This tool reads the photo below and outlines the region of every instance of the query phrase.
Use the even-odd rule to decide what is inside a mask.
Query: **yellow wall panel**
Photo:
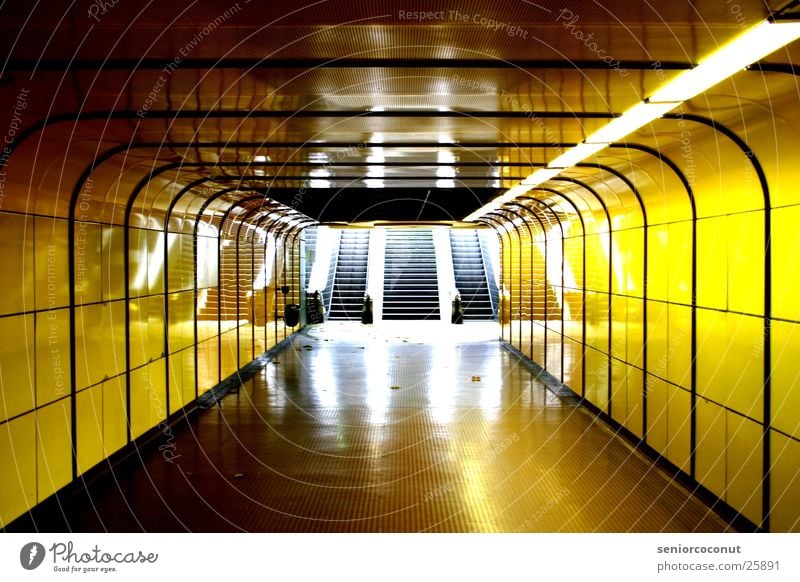
[[[104,302],[124,298],[124,255],[125,251],[124,242],[124,227],[105,225],[102,232],[102,269],[101,291]]]
[[[643,336],[644,331],[642,322],[644,316],[643,309],[644,301],[638,298],[630,297],[627,300],[626,346],[626,362],[643,369],[644,365]]]
[[[800,438],[800,368],[798,368],[798,354],[800,354],[800,324],[772,321],[772,367],[771,384],[772,426],[796,438]]]
[[[644,404],[643,400],[644,380],[644,375],[642,371],[630,365],[626,366],[627,378],[626,388],[627,392],[626,397],[626,405],[627,413],[623,424],[635,435],[639,437],[643,436],[643,410]]]
[[[698,393],[754,418],[761,419],[763,415],[763,320],[755,317],[702,310],[697,310],[698,332],[697,387]]]
[[[578,394],[582,394],[583,387],[582,376],[583,362],[582,358],[581,343],[570,339],[565,339],[564,350],[564,383],[572,389]]]
[[[169,321],[169,351],[173,353],[191,346],[194,342],[194,301],[192,292],[186,292],[182,293],[170,294],[168,298],[169,311],[168,315]]]
[[[668,304],[648,300],[647,325],[647,369],[650,374],[663,378],[667,377],[669,336],[668,315]]]
[[[129,286],[131,297],[137,297],[149,294],[147,271],[147,230],[136,228],[129,228]]]
[[[727,327],[728,341],[722,364],[726,379],[727,389],[726,397],[722,401],[727,406],[759,421],[763,419],[763,361],[764,357],[763,340],[763,319],[760,318],[730,313],[727,317]]]
[[[37,309],[52,309],[68,306],[69,298],[68,271],[69,265],[68,240],[68,230],[67,221],[41,217],[35,217],[35,300]]]
[[[611,359],[612,369],[612,376],[611,387],[612,391],[611,404],[611,414],[612,418],[621,424],[625,424],[628,415],[627,392],[627,368],[626,364],[615,359]]]
[[[565,286],[577,289],[582,289],[583,281],[582,264],[583,266],[583,237],[569,238],[564,240],[564,252],[565,274],[570,276],[565,276]]]
[[[157,359],[166,355],[165,351],[164,308],[164,300],[163,296],[156,296],[148,298],[148,332],[147,355],[148,359]]]
[[[75,226],[75,250],[74,254],[75,266],[75,296],[76,304],[96,303],[102,300],[102,227],[97,224],[78,221]]]
[[[170,371],[170,413],[174,412],[187,405],[195,399],[195,383],[194,372],[195,368],[194,357],[194,350],[189,349],[178,353],[170,355],[169,361]]]
[[[691,413],[691,393],[671,385],[666,384],[668,402],[667,406],[668,428],[668,445],[666,457],[674,464],[688,473],[690,469],[691,429],[690,417]]]
[[[105,456],[110,455],[124,446],[127,441],[126,387],[124,378],[120,377],[106,381],[102,384],[103,404],[103,443]]]
[[[666,379],[675,384],[691,390],[691,341],[692,335],[691,308],[686,306],[670,304],[668,309],[669,331],[667,353],[667,370]]]
[[[195,349],[184,350],[181,354],[181,365],[183,372],[183,406],[194,400],[197,396],[195,372]]]
[[[143,298],[133,299],[129,302],[130,322],[130,364],[132,368],[140,367],[148,361],[149,333],[148,325],[149,315],[149,297],[141,297]]]
[[[664,225],[648,227],[648,298],[666,301],[669,296],[669,276],[671,267],[665,268],[665,265],[671,265],[668,252],[669,236],[669,225]]]
[[[615,295],[611,297],[612,303],[611,311],[612,317],[611,344],[611,355],[622,360],[626,360],[627,354],[627,297]],[[601,349],[600,346],[595,346]]]
[[[131,372],[131,438],[136,438],[165,419],[167,415],[164,360],[162,359]]]
[[[33,220],[22,215],[9,214],[0,212],[0,248],[4,249],[0,257],[0,271],[14,283],[6,286],[0,296],[0,315],[11,314],[33,309],[34,299]]]
[[[238,342],[235,328],[223,334],[220,339],[221,343],[222,358],[221,377],[225,378],[234,373],[238,368],[238,359],[237,350]]]
[[[633,266],[628,258],[631,248],[630,238],[631,234],[631,230],[617,230],[613,232],[611,241],[612,257],[611,261],[612,265],[611,292],[617,294],[622,294],[626,292],[626,282],[628,275],[627,269]]]
[[[770,525],[771,531],[782,532],[800,532],[800,473],[797,469],[797,459],[800,459],[800,441],[790,438],[771,430],[771,451],[772,455],[770,487],[771,511],[771,520]]]
[[[701,220],[697,221],[697,306],[721,309],[727,309],[728,253],[728,241],[727,218],[723,216]]]
[[[70,357],[69,340],[70,336],[69,325],[69,309],[64,309],[36,313],[36,403],[40,406],[66,395],[70,392]]]
[[[648,420],[647,435],[647,444],[657,451],[666,456],[668,449],[668,410],[667,406],[668,396],[666,388],[667,384],[662,380],[654,376],[647,374],[647,416]]]
[[[598,407],[605,410],[608,402],[608,356],[590,348],[586,349],[585,397]]]
[[[698,482],[720,498],[724,498],[726,483],[726,411],[721,407],[702,398],[698,398],[697,411],[696,477]]]
[[[60,401],[38,409],[36,413],[37,437],[37,493],[39,502],[43,501],[52,494],[70,482],[72,478],[72,445],[70,403],[70,399],[64,399]]]
[[[691,279],[692,249],[693,243],[691,222],[680,222],[668,225],[668,253],[664,260],[658,267],[662,268],[667,267],[669,284],[668,298],[670,302],[691,304]]]
[[[0,318],[0,385],[0,421],[19,415],[32,409],[35,403],[34,378],[34,337],[33,314],[28,315],[10,316]]]
[[[628,295],[636,297],[642,297],[644,286],[644,229],[640,228],[636,228],[626,232],[625,247],[621,249],[620,263],[624,285],[622,291]]]
[[[37,503],[35,413],[30,413],[4,424],[0,425],[0,504],[0,528],[5,526]]]
[[[79,392],[76,396],[77,463],[79,475],[98,464],[104,457],[103,450],[103,397],[102,386],[95,386]]]
[[[198,345],[197,356],[198,394],[202,394],[209,390],[220,381],[218,366],[218,355],[219,337],[213,337]]]
[[[101,382],[105,378],[109,378],[123,372],[125,367],[125,301],[114,302],[84,306],[76,309],[76,376],[78,389]]]
[[[728,479],[725,500],[753,522],[757,524],[761,522],[761,511],[762,501],[761,484],[763,467],[762,462],[762,425],[728,411],[727,426],[728,436],[727,459],[727,475]]]
[[[800,263],[800,237],[797,232],[800,221],[800,206],[773,209],[771,218],[772,224],[771,246],[772,256],[772,273],[780,275],[772,278],[772,302],[773,315],[776,317],[800,321],[800,304],[797,291],[800,287],[800,272],[794,267]]]
[[[244,366],[254,359],[254,355],[252,349],[252,326],[249,324],[244,324],[239,327],[239,354],[238,369]]]
[[[764,212],[749,212],[728,217],[728,310],[759,315],[764,315]]]

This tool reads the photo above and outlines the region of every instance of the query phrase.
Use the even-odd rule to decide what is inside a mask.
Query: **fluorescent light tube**
[[[490,201],[473,212],[463,219],[465,221],[473,221],[488,213],[498,209],[504,204],[529,191],[532,187],[520,183],[510,189],[502,195]]]
[[[566,169],[584,160],[588,157],[607,147],[607,143],[581,143],[571,148],[553,160],[548,164],[548,168],[559,168]]]
[[[561,173],[562,169],[560,168],[541,168],[536,171],[523,180],[521,184],[532,187],[540,184]]]
[[[704,59],[694,68],[681,73],[649,97],[650,103],[665,102],[678,102],[690,99],[701,93],[800,37],[800,22],[773,22],[765,21],[740,35]]]
[[[619,117],[610,122],[585,139],[585,143],[601,143],[608,144],[618,141],[645,125],[659,118],[664,114],[678,106],[678,103],[653,103],[641,102],[626,111]]]

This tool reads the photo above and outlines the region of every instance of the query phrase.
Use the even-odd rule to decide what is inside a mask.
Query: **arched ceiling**
[[[4,2],[0,8],[0,109],[4,128],[18,126],[10,142],[2,208],[66,215],[66,206],[87,174],[103,192],[106,219],[119,222],[131,192],[147,178],[147,191],[178,190],[195,181],[205,192],[240,187],[239,199],[257,192],[319,221],[410,220],[459,220],[643,98],[665,82],[741,32],[787,4],[786,0],[613,1],[514,0],[449,2],[321,0],[314,2],[221,1],[147,2],[84,0],[76,2]],[[686,104],[683,109],[737,129],[768,100],[779,116],[781,100],[797,98],[797,84],[789,65],[800,58],[797,42]],[[655,156],[647,148],[679,158],[681,142],[677,120],[663,119],[637,132],[628,141],[647,147],[607,149],[593,158],[594,167],[575,168],[572,175],[591,182],[614,179],[604,166],[628,175],[653,174]],[[139,194],[147,200],[132,204],[154,214],[165,214],[171,197]],[[714,128],[699,123],[694,129],[695,140],[713,142]]]

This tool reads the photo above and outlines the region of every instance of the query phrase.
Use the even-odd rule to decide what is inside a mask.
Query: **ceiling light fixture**
[[[800,37],[800,22],[792,21],[764,21],[740,35],[705,58],[695,67],[681,73],[650,96],[649,102],[676,102],[685,101],[700,94],[724,80]]]
[[[766,20],[746,31],[705,58],[696,66],[679,74],[656,91],[648,98],[638,103],[590,135],[581,143],[571,148],[550,162],[547,167],[536,171],[505,193],[469,214],[464,220],[473,221],[485,214],[491,212],[529,190],[600,151],[612,143],[617,142],[692,98],[700,94],[777,50],[800,38],[800,21]]]

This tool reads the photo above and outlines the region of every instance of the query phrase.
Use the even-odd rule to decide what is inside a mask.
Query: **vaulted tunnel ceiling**
[[[175,191],[194,183],[193,196],[204,201],[220,190],[229,191],[203,210],[220,213],[238,200],[258,195],[277,201],[322,222],[459,220],[651,93],[654,89],[742,31],[788,4],[784,1],[613,1],[381,2],[326,0],[315,2],[199,2],[6,2],[0,9],[0,45],[5,56],[0,69],[0,106],[9,120],[23,90],[26,102],[8,159],[5,209],[68,215],[69,192],[78,192],[89,175],[106,220],[121,222],[129,205],[142,223],[164,215]],[[659,156],[680,160],[681,135],[691,115],[712,120],[743,136],[748,114],[769,102],[773,117],[780,117],[782,99],[796,98],[797,85],[790,65],[800,58],[797,42],[685,104],[681,114],[659,120],[628,137],[628,143],[601,151],[587,163],[566,172],[564,177],[599,186],[609,204],[627,204],[623,177],[664,182]],[[692,120],[693,143],[719,149],[714,126]],[[575,184],[564,180],[549,183],[552,190],[569,190]],[[713,155],[696,163],[714,167]]]

